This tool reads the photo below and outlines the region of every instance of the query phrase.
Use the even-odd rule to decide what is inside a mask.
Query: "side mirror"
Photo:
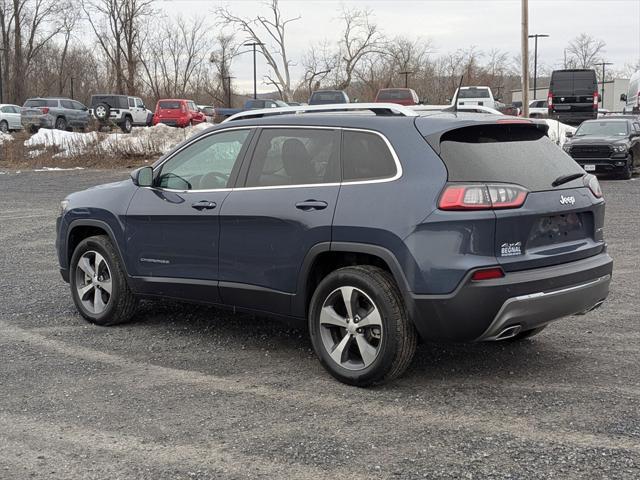
[[[574,135],[574,133],[570,131],[566,131],[565,136],[567,138],[572,138]]]
[[[134,170],[131,174],[131,178],[134,184],[140,187],[151,187],[153,184],[153,168],[150,166],[145,166]]]
[[[627,102],[628,97],[627,96],[626,94],[622,93],[620,96],[620,101]]]

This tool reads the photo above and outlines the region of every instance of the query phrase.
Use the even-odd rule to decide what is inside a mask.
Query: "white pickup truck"
[[[494,97],[490,87],[486,86],[466,86],[460,88],[459,94],[457,89],[453,99],[457,98],[457,102],[458,106],[466,106],[475,105],[498,109],[498,102]]]

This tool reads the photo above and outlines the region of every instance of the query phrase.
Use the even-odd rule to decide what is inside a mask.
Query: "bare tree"
[[[209,92],[214,99],[220,104],[225,104],[232,95],[231,82],[224,80],[231,77],[231,65],[233,60],[240,52],[241,43],[236,40],[235,35],[221,32],[216,36],[216,48],[211,52],[210,61],[216,72],[216,81],[214,85],[209,85]]]
[[[372,20],[372,15],[370,10],[366,9],[350,9],[344,8],[340,17],[344,22],[344,28],[339,45],[339,58],[338,62],[339,66],[338,79],[336,87],[339,89],[346,89],[351,83],[354,72],[357,67],[359,62],[368,55],[382,50],[383,42],[383,38],[377,26]]]
[[[302,81],[307,98],[314,89],[315,90],[319,89],[321,84],[337,66],[338,60],[337,54],[331,51],[328,43],[325,40],[323,43],[310,47],[308,51],[302,58],[302,64],[304,68],[303,80]]]
[[[568,63],[576,68],[592,68],[596,62],[601,61],[601,55],[604,51],[606,44],[604,41],[594,38],[587,34],[582,33],[571,41],[567,47],[567,52],[569,55]]]
[[[267,62],[273,73],[265,75],[266,82],[274,86],[280,93],[282,99],[289,102],[292,94],[290,68],[292,63],[287,54],[286,31],[288,24],[301,18],[300,16],[288,18],[284,18],[279,7],[279,0],[269,0],[267,4],[269,11],[269,17],[259,15],[254,18],[241,17],[234,14],[227,8],[217,8],[215,14],[221,18],[221,23],[225,24],[248,35],[250,41],[261,43],[258,47]]]

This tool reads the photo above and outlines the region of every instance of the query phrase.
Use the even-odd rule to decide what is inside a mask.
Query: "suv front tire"
[[[405,305],[395,281],[388,272],[377,267],[367,265],[341,268],[331,273],[320,282],[311,300],[309,316],[309,330],[314,349],[322,365],[335,378],[345,383],[362,387],[396,378],[402,374],[410,364],[415,352],[417,343],[417,332],[409,319]]]

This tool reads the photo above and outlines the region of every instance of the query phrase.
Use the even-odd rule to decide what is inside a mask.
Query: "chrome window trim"
[[[378,131],[364,128],[348,127],[315,126],[309,125],[254,125],[252,126],[243,126],[220,129],[201,136],[186,144],[154,168],[154,175],[157,168],[161,167],[176,155],[195,142],[203,138],[220,133],[234,130],[257,129],[317,129],[330,130],[351,131],[374,134],[382,138],[393,158],[396,168],[396,172],[393,176],[375,179],[365,180],[354,180],[339,182],[331,182],[308,184],[282,185],[247,187],[241,187],[214,189],[180,190],[155,187],[143,187],[148,189],[178,193],[201,193],[262,190],[284,189],[291,188],[305,188],[360,185],[392,182],[397,180],[403,176],[403,169],[397,153],[388,139],[385,135]]]

